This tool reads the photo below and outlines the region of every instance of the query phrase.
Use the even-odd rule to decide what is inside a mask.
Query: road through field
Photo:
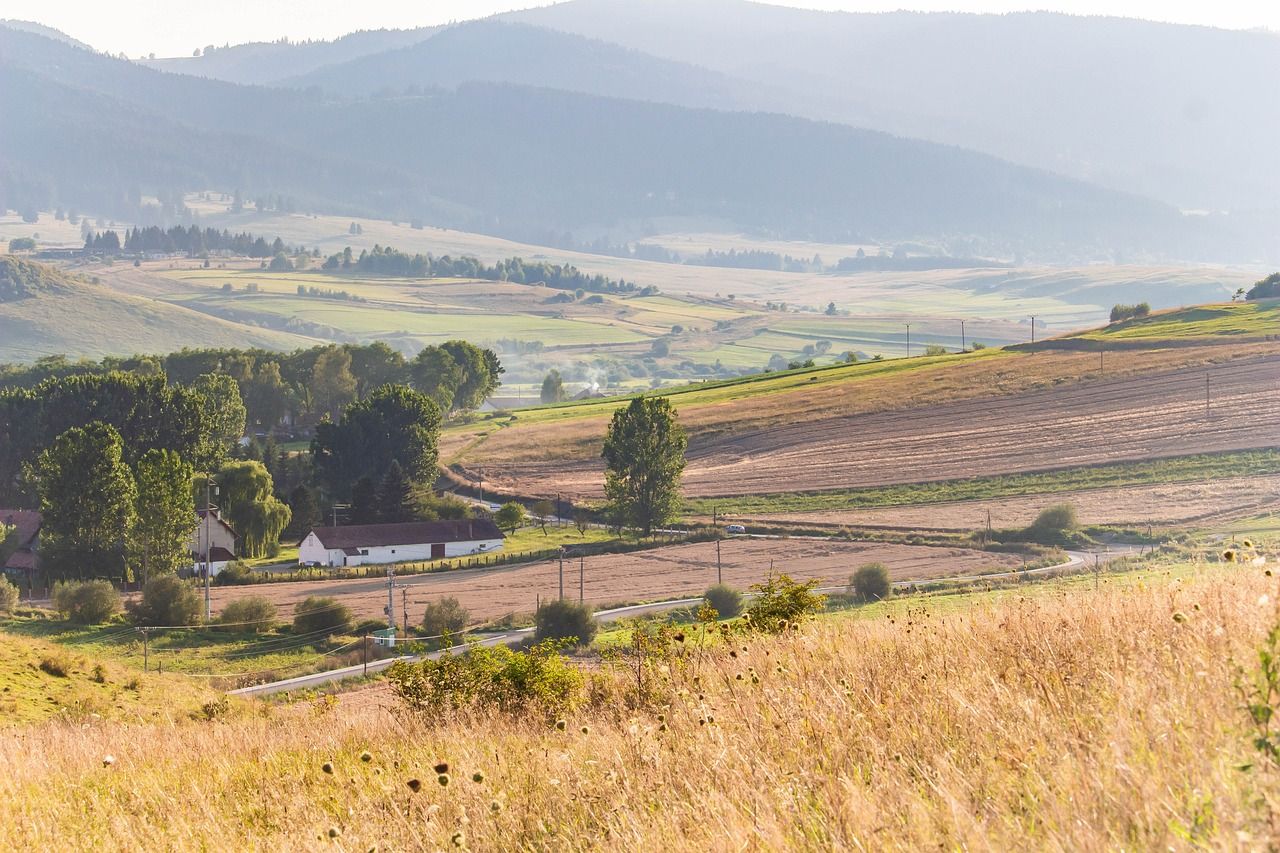
[[[691,442],[684,482],[685,493],[693,498],[809,491],[929,481],[1093,465],[1110,462],[1275,446],[1280,444],[1280,356],[1273,356],[1084,383],[1072,382],[1011,395],[833,417],[726,435],[706,435]],[[562,493],[592,498],[602,495],[601,463],[582,460],[563,462],[530,462],[487,465],[492,480],[517,493],[534,495]]]
[[[873,560],[887,565],[894,580],[922,580],[1011,569],[1023,564],[1017,556],[964,549],[830,540],[737,538],[724,541],[720,548],[723,581],[742,589],[765,578],[771,570],[801,579],[818,578],[843,585],[857,567]],[[631,553],[587,557],[581,564],[583,600],[598,607],[700,594],[717,581],[715,542],[676,545]],[[554,560],[530,564],[461,570],[398,578],[395,599],[398,622],[405,603],[412,622],[420,622],[425,604],[447,596],[456,597],[476,621],[487,621],[512,613],[532,613],[539,601],[560,596],[559,562]],[[264,596],[277,605],[283,617],[290,617],[295,604],[311,595],[332,596],[351,608],[359,618],[383,617],[387,601],[387,587],[384,579],[345,581],[311,581],[214,588],[212,594],[215,613],[230,601],[249,596]],[[576,600],[579,595],[580,563],[576,560],[564,561],[564,595]]]

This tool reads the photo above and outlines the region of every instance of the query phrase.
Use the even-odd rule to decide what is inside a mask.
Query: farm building
[[[236,531],[221,517],[217,508],[210,511],[197,510],[198,523],[188,542],[188,549],[192,562],[192,569],[198,576],[203,569],[207,553],[211,575],[215,576],[235,559],[236,542],[238,538]]]
[[[343,526],[313,528],[299,545],[299,559],[301,563],[329,566],[353,566],[458,557],[491,552],[502,547],[504,535],[490,519]]]
[[[13,540],[10,544],[14,549],[0,566],[0,577],[6,572],[19,576],[30,583],[35,573],[39,531],[42,521],[40,513],[34,510],[0,509],[0,527],[13,528]]]

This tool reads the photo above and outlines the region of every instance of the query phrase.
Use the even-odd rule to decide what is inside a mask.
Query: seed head
[[[1237,555],[1235,551],[1231,549],[1227,549],[1222,552],[1221,558],[1224,562],[1235,562]]]
[[[491,812],[495,814],[499,813],[503,807],[502,803],[496,799],[491,802],[490,807]]]
[[[110,767],[114,765],[116,758],[112,755],[109,754],[104,756],[102,761],[104,767]]]
[[[590,731],[588,726],[585,725],[580,728],[581,734],[585,735],[589,734],[589,730]]]
[[[370,763],[373,759],[372,753],[365,751],[360,754],[360,760],[365,763]]]
[[[477,771],[471,777],[473,782],[478,783],[483,783],[485,779],[484,773]]]
[[[406,784],[412,792],[417,793],[421,788],[422,783],[418,778],[413,778],[408,780]]]
[[[439,762],[433,766],[434,772],[438,774],[447,774],[449,771],[449,764],[446,762]]]
[[[1247,549],[1251,549],[1255,546],[1250,539],[1243,539],[1242,542],[1243,547]]]
[[[446,787],[450,784],[450,779],[449,775],[445,773],[438,774],[437,780],[438,784],[442,787]]]
[[[333,775],[335,771],[334,766],[331,762],[325,761],[327,762],[323,763],[321,768],[324,773],[329,775]]]
[[[465,846],[465,834],[461,831],[456,831],[451,838],[451,843],[456,847],[460,848]]]
[[[1186,614],[1180,611],[1175,611],[1172,616],[1173,620],[1177,623],[1181,624],[1186,622],[1188,618]]]
[[[328,837],[331,839],[335,839],[340,837],[342,833],[339,827],[333,826],[328,829]]]
[[[673,639],[677,642],[681,643],[685,642],[685,634],[682,632],[678,632],[674,634]]]
[[[556,729],[562,732],[566,730],[567,724],[564,719],[558,719],[555,723]]]

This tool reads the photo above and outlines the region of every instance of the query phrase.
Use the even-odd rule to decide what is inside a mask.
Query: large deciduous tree
[[[247,413],[237,382],[231,376],[223,374],[205,374],[198,377],[191,387],[201,396],[202,402],[201,411],[205,444],[198,459],[193,461],[202,468],[211,469],[220,465],[230,451],[245,434]]]
[[[342,408],[356,398],[357,382],[351,371],[352,358],[350,352],[338,347],[333,347],[320,353],[315,362],[313,370],[311,388],[318,410],[329,415],[331,420],[337,420]]]
[[[406,478],[413,484],[429,483],[435,479],[438,455],[437,446],[441,422],[440,408],[429,397],[405,387],[389,385],[376,389],[367,399],[348,405],[339,423],[323,422],[317,426],[311,449],[317,475],[327,488],[330,499],[349,498],[352,483],[367,475],[376,482],[384,475],[393,460],[398,461]]]
[[[615,412],[605,439],[603,457],[606,463],[605,493],[615,514],[648,536],[653,528],[674,519],[680,504],[680,481],[685,466],[686,434],[678,422],[675,410],[666,398],[637,397],[627,406]]]
[[[476,409],[500,384],[500,375],[504,371],[496,355],[492,351],[480,348],[468,342],[460,340],[446,341],[440,348],[451,356],[454,361],[462,370],[462,379],[454,395],[452,410]]]
[[[262,462],[248,460],[228,462],[219,469],[215,478],[219,493],[218,501],[223,517],[239,534],[241,555],[250,559],[270,555],[278,544],[280,534],[288,526],[291,516],[290,508],[274,496],[272,478]],[[198,501],[203,501],[205,490],[203,480],[197,480],[196,491]]]
[[[51,580],[101,577],[124,580],[126,567],[126,548],[135,519],[135,481],[123,458],[124,444],[118,431],[108,424],[92,422],[83,427],[74,427],[61,434],[40,455],[34,467],[42,517],[40,565]]]
[[[170,450],[152,449],[140,459],[135,470],[136,494],[135,510],[136,520],[130,540],[130,561],[142,582],[158,576],[175,573],[187,557],[189,540],[197,522],[191,491],[194,473],[192,466]]]

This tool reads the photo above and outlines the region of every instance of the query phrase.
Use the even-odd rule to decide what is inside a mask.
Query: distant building
[[[210,511],[197,510],[198,523],[189,540],[188,549],[192,562],[192,570],[198,577],[202,573],[207,553],[210,571],[213,576],[219,574],[228,564],[236,559],[236,543],[239,537],[236,532],[220,515],[216,508]]]
[[[0,508],[0,526],[15,528],[15,549],[0,567],[1,573],[9,573],[29,582],[34,578],[37,563],[38,540],[42,522],[40,512],[33,510],[7,509]]]
[[[502,548],[504,536],[492,520],[482,519],[312,528],[299,544],[299,560],[303,563],[334,567],[449,558],[487,553]]]

